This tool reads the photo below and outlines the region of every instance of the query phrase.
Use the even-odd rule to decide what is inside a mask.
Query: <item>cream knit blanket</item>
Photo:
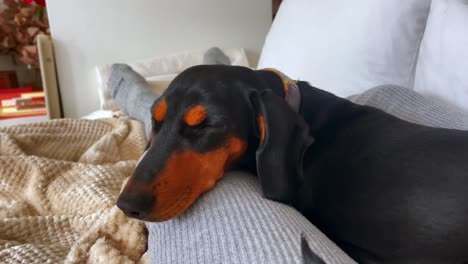
[[[148,262],[146,251],[147,235],[143,222],[127,219],[114,204],[124,179],[131,174],[146,143],[143,125],[135,121],[114,119],[96,121],[84,120],[61,119],[42,123],[0,128],[0,263],[137,263]]]

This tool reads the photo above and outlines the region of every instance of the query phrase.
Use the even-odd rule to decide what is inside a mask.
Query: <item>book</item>
[[[0,107],[7,107],[16,106],[16,99],[14,98],[12,99],[8,99],[0,100]]]
[[[30,112],[33,113],[41,112],[46,111],[46,108],[42,107],[44,108],[22,109],[17,109],[17,107],[4,107],[0,108],[0,116],[4,115],[5,114],[9,114],[22,113],[22,114]]]
[[[1,119],[30,116],[34,116],[47,115],[47,110],[46,106],[45,93],[42,91],[37,92],[33,91],[31,87],[24,87],[26,88],[8,89],[4,89],[0,90],[0,119]]]
[[[24,88],[4,89],[0,89],[0,106],[2,106],[5,104],[11,104],[11,101],[7,101],[16,98],[21,98],[22,94],[25,93],[33,93],[32,88],[33,87],[26,87]]]
[[[6,93],[0,94],[0,106],[4,107],[9,106],[13,106],[19,103],[25,104],[28,103],[32,103],[37,104],[37,102],[41,102],[45,103],[45,97],[43,92],[27,92],[25,93]]]
[[[0,119],[4,119],[18,117],[34,116],[38,116],[47,115],[47,111],[46,108],[30,109],[24,110],[10,109],[0,108]]]
[[[20,88],[16,88],[4,89],[0,89],[0,94],[9,93],[22,93],[31,92],[33,91],[32,87],[24,87]]]
[[[45,101],[45,97],[34,97],[32,98],[23,98],[13,99],[15,104],[13,105],[19,110],[25,109],[38,108],[42,107],[45,108],[46,106]]]
[[[21,93],[21,98],[27,98],[40,97],[44,97],[45,95],[43,91],[39,92],[31,92]]]

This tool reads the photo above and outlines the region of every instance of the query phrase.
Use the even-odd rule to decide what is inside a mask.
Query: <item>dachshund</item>
[[[177,76],[152,107],[152,135],[146,150],[119,197],[116,205],[128,216],[146,221],[165,221],[176,217],[185,211],[203,193],[209,191],[227,170],[239,169],[256,173],[264,197],[293,206],[349,255],[359,263],[468,263],[468,186],[468,131],[428,127],[407,122],[373,107],[358,105],[301,81],[293,81],[275,69],[254,70],[238,66],[214,65],[202,65],[189,68]]]

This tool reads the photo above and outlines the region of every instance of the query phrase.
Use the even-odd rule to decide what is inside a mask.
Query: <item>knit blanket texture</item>
[[[0,263],[149,263],[149,256],[145,254],[147,247],[147,232],[142,222],[128,218],[114,205],[119,193],[123,182],[133,171],[146,143],[143,124],[127,119],[84,120],[68,119],[60,119],[41,123],[20,125],[11,127],[0,127]]]

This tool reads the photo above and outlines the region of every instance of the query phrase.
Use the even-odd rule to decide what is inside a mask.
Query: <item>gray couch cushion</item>
[[[400,86],[390,85],[386,85],[373,88],[361,94],[352,96],[348,99],[358,104],[373,106],[402,119],[411,122],[428,126],[451,128],[455,129],[468,130],[468,113],[439,101],[435,101],[424,96],[412,90]]]
[[[312,250],[322,257],[328,263],[355,263],[328,239],[304,217],[294,209],[286,205],[262,198],[256,177],[250,174],[242,172],[229,172],[217,184],[215,189],[201,196],[195,204],[181,216],[173,220],[160,223],[148,223],[150,256],[153,263],[267,263],[271,264],[280,263],[302,263],[302,257],[300,251],[300,239],[301,233],[305,234]]]

